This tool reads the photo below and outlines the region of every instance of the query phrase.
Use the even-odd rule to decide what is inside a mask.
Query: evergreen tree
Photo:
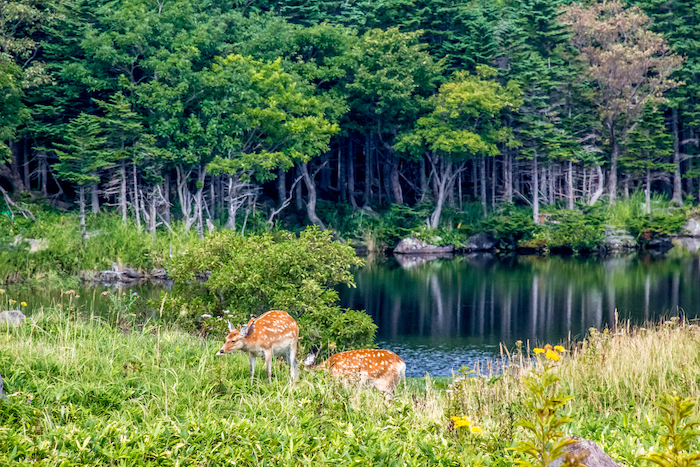
[[[78,117],[71,120],[66,127],[63,139],[65,143],[54,143],[54,150],[60,161],[52,166],[59,178],[75,184],[78,188],[78,200],[80,211],[80,221],[81,233],[84,239],[86,233],[85,220],[85,208],[86,204],[85,191],[85,186],[99,182],[101,170],[110,165],[109,154],[104,146],[107,141],[99,118],[82,112]]]

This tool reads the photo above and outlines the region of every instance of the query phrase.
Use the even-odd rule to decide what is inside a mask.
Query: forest
[[[327,228],[331,213],[380,210],[389,206],[422,209],[424,225],[432,229],[458,222],[444,213],[476,209],[484,218],[506,204],[531,209],[535,224],[546,207],[571,209],[645,193],[647,213],[652,195],[664,195],[677,206],[696,202],[700,191],[700,166],[697,160],[700,129],[700,5],[692,0],[567,1],[563,0],[268,0],[223,2],[219,0],[0,0],[0,189],[9,212],[30,215],[16,200],[42,198],[59,208],[79,210],[84,235],[86,214],[109,211],[154,233],[176,221],[200,235],[221,226],[243,232],[254,221],[272,226],[296,212],[300,222]]]

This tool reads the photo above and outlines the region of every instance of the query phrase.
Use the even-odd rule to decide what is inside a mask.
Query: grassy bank
[[[524,355],[511,353],[512,363],[501,376],[466,378],[443,391],[429,381],[400,387],[394,400],[387,400],[375,390],[358,390],[328,379],[324,374],[304,372],[296,385],[287,385],[288,370],[277,364],[272,385],[265,382],[263,365],[258,365],[255,382],[249,381],[247,359],[241,354],[215,358],[221,339],[190,335],[177,328],[152,322],[114,327],[100,318],[74,316],[53,310],[35,313],[23,327],[0,330],[0,368],[8,393],[19,393],[0,403],[0,465],[22,462],[38,465],[438,465],[511,465],[518,456],[507,449],[525,438],[524,430],[515,424],[521,418],[532,419],[525,403],[534,396],[522,385]],[[566,432],[598,442],[616,461],[629,465],[646,465],[637,456],[649,449],[660,449],[658,438],[664,432],[655,401],[668,392],[681,397],[697,397],[700,374],[700,327],[671,321],[654,328],[595,333],[552,367],[561,380],[560,390],[575,397],[563,410],[574,420],[566,426]],[[455,431],[450,416],[468,417],[481,433]]]

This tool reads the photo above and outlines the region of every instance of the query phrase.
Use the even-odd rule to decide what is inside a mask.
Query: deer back
[[[296,321],[286,312],[278,310],[271,310],[251,320],[239,330],[229,323],[229,333],[219,354],[223,354],[238,350],[249,352],[262,352],[277,347],[295,345],[298,339],[299,331]]]
[[[392,391],[400,380],[405,378],[405,372],[406,366],[403,360],[397,355],[389,350],[377,349],[362,349],[342,352],[334,355],[319,365],[319,367],[327,368],[333,377],[342,376],[356,376],[363,380],[369,380],[379,389],[383,391]]]

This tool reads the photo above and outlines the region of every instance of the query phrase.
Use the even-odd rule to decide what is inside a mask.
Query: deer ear
[[[254,320],[249,323],[251,324],[244,325],[241,327],[241,331],[240,333],[241,337],[245,337],[249,335],[253,332],[254,328],[255,321]]]
[[[234,326],[232,325],[230,321],[226,321],[228,322],[228,326],[229,332],[234,332],[236,330]]]

